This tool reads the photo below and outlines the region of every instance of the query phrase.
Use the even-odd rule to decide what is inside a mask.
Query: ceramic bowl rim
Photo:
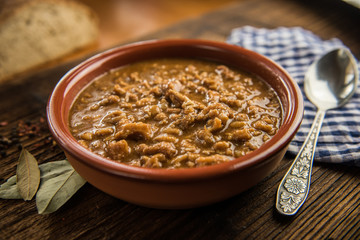
[[[264,56],[244,48],[223,42],[203,40],[187,39],[167,39],[165,40],[151,40],[133,43],[113,48],[98,54],[84,61],[76,66],[64,75],[57,84],[49,98],[47,108],[47,117],[49,128],[56,141],[65,152],[76,158],[80,162],[96,169],[119,176],[152,181],[177,182],[199,180],[214,177],[219,177],[223,175],[241,171],[260,164],[270,158],[283,148],[287,147],[300,125],[303,117],[303,112],[304,108],[302,95],[298,86],[285,70],[275,62]],[[202,47],[225,49],[238,54],[243,54],[261,61],[265,66],[277,71],[286,87],[289,95],[289,110],[277,134],[271,139],[258,149],[246,155],[228,162],[204,167],[180,169],[161,169],[138,167],[131,166],[104,158],[91,152],[80,145],[71,134],[67,127],[67,119],[64,121],[62,110],[66,92],[70,90],[72,86],[71,81],[81,74],[85,74],[88,69],[96,66],[97,62],[105,58],[108,58],[121,51],[126,52],[140,47],[145,48],[168,46],[188,46],[190,45]]]

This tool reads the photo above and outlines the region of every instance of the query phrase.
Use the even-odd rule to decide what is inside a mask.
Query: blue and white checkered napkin
[[[343,43],[338,39],[333,39],[324,41],[314,34],[299,27],[289,28],[282,27],[274,29],[260,29],[248,26],[232,30],[227,42],[241,46],[259,53],[268,57],[284,67],[300,87],[304,95],[305,107],[304,120],[298,132],[289,147],[289,152],[296,155],[300,149],[309,131],[316,112],[316,108],[306,97],[303,90],[303,82],[305,73],[313,61],[327,52],[338,47],[344,47]],[[328,111],[321,129],[315,154],[315,161],[324,162],[341,163],[360,166],[360,88],[358,88],[352,99],[343,108]]]

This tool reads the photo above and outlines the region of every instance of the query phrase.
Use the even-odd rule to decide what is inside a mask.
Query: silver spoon
[[[307,98],[318,108],[315,118],[308,135],[293,163],[281,182],[277,191],[276,208],[281,214],[288,215],[294,215],[306,200],[309,191],[312,167],[315,149],[322,124],[327,110],[337,108],[343,106],[352,96],[356,90],[359,75],[355,58],[354,58],[349,50],[342,48],[331,51],[312,64],[305,75],[304,88]]]

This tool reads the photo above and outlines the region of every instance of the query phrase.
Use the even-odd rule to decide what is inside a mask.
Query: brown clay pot
[[[211,204],[231,197],[253,186],[272,172],[283,157],[289,144],[301,123],[304,109],[302,96],[298,86],[285,71],[284,69],[266,57],[240,47],[224,43],[201,40],[181,39],[177,40],[157,40],[140,42],[111,49],[95,56],[85,61],[67,73],[58,83],[49,99],[47,110],[47,116],[50,129],[56,141],[64,151],[69,161],[77,172],[91,184],[101,190],[117,198],[136,204],[150,207],[171,209],[176,208],[191,208]],[[247,71],[258,76],[270,84],[278,94],[283,108],[283,123],[275,136],[258,149],[244,156],[228,162],[206,167],[183,169],[156,169],[135,167],[115,162],[97,155],[84,148],[77,142],[68,129],[69,109],[80,90],[96,77],[112,69],[138,61],[156,58],[170,58],[168,57],[187,58],[195,58],[213,61]]]

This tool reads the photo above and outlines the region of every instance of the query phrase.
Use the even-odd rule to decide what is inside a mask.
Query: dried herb
[[[86,182],[72,167],[67,160],[64,160],[46,163],[38,165],[36,160],[27,150],[23,149],[20,155],[17,170],[17,175],[11,177],[4,183],[0,187],[0,198],[5,199],[19,199],[30,200],[36,193],[36,203],[39,214],[46,214],[54,212],[67,202]],[[39,177],[37,187],[34,186],[36,185],[37,171]],[[21,194],[20,189],[25,193],[25,197]]]
[[[19,192],[16,183],[16,175],[14,175],[7,180],[7,182],[3,183],[0,187],[0,198],[5,199],[22,199],[22,197]]]
[[[67,202],[86,182],[71,166],[68,161],[65,160],[61,161],[51,162],[44,164],[40,165],[41,177],[41,181],[40,186],[38,192],[36,196],[36,202],[38,213],[42,214],[46,214],[54,212]]]
[[[31,200],[37,192],[40,182],[40,172],[37,161],[32,154],[23,148],[20,154],[19,161],[16,172],[17,180],[16,184],[20,194],[24,200]]]

